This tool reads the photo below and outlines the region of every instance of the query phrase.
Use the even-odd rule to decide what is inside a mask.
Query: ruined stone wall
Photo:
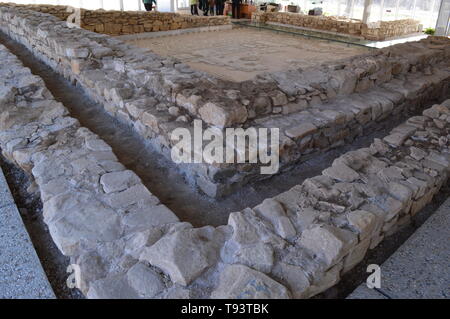
[[[95,134],[80,125],[78,121],[70,116],[68,110],[60,103],[55,100],[40,77],[36,76],[2,45],[0,45],[0,59],[4,64],[0,71],[1,78],[0,93],[0,147],[4,156],[31,176],[39,187],[38,191],[42,200],[44,220],[56,245],[63,254],[71,257],[73,262],[93,266],[94,274],[106,270],[107,263],[112,263],[111,271],[120,271],[130,268],[126,265],[121,265],[111,257],[104,260],[96,260],[94,252],[100,251],[113,242],[127,241],[130,252],[134,249],[133,238],[139,238],[141,232],[170,223],[178,223],[178,218],[154,196],[146,188],[135,173],[126,169],[117,159],[109,146]],[[94,277],[82,271],[81,289],[85,292]]]
[[[108,11],[104,12],[98,10],[94,11],[85,11],[82,15],[82,27],[88,30],[111,35],[120,35],[133,34],[147,32],[164,31],[191,28],[224,25],[230,24],[230,18],[226,16],[198,16],[182,15],[174,13],[149,12],[132,12]]]
[[[431,100],[448,97],[450,39],[433,37],[419,42],[397,45],[374,53],[316,67],[269,74],[241,83],[226,82],[194,70],[171,58],[158,56],[147,50],[137,48],[110,37],[80,29],[71,29],[55,17],[30,11],[0,7],[0,29],[29,48],[34,54],[68,79],[77,83],[111,115],[133,127],[137,133],[160,148],[163,154],[169,155],[174,142],[169,138],[173,129],[182,127],[192,129],[194,119],[201,119],[208,125],[223,128],[232,126],[280,128],[281,165],[286,168],[314,153],[351,142],[354,138],[374,129],[387,119],[394,118],[409,110],[418,110]],[[258,165],[217,164],[179,165],[190,182],[212,197],[222,196],[252,179],[269,177],[261,174]]]
[[[396,37],[417,33],[422,31],[422,25],[417,20],[407,19],[402,20],[388,21],[380,21],[363,26],[362,31],[362,36],[368,40],[381,41],[391,38]]]
[[[91,10],[81,9],[81,27],[94,32],[111,35],[124,35],[148,32],[164,31],[191,28],[224,25],[230,24],[230,18],[225,16],[210,16],[212,17],[183,15],[172,13],[132,11],[117,11]],[[50,14],[65,22],[72,13],[72,11],[68,12],[68,6],[40,5],[21,5],[9,3],[7,5],[20,9],[32,10],[38,12]],[[0,5],[6,5],[5,3],[0,3]]]
[[[318,176],[306,180],[301,184],[254,207],[230,214],[228,225],[223,226],[194,228],[188,223],[181,222],[144,187],[137,176],[120,164],[108,145],[70,116],[64,106],[54,100],[41,78],[33,75],[4,47],[0,45],[0,59],[5,62],[0,70],[2,84],[0,92],[0,146],[4,155],[32,176],[39,187],[45,221],[58,248],[80,267],[80,289],[88,298],[309,298],[331,287],[364,258],[367,252],[410,221],[434,196],[448,180],[450,172],[450,100],[433,106],[399,126],[383,139],[377,139],[368,147],[344,154]]]
[[[342,17],[312,16],[297,13],[281,12],[254,12],[252,15],[252,21],[263,23],[272,22],[291,25],[295,26],[315,29],[336,32],[358,36],[360,37],[363,24],[360,20],[348,19]]]
[[[391,37],[400,36],[420,32],[420,22],[415,20],[409,19],[390,21],[381,21],[376,23],[366,24],[359,20],[343,18],[344,17],[312,16],[297,13],[279,12],[256,12],[252,14],[252,21],[262,23],[273,22],[301,27],[340,33],[363,37],[368,40],[381,41]]]

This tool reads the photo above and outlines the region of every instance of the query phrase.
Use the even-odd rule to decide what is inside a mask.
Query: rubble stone
[[[287,288],[264,274],[242,265],[227,265],[220,275],[219,286],[211,293],[211,298],[216,299],[286,299],[291,298]]]
[[[150,264],[159,268],[169,275],[172,281],[183,286],[187,286],[207,269],[215,264],[218,258],[218,249],[221,244],[220,232],[209,226],[203,228],[182,230],[165,236],[153,245],[145,249],[140,258],[141,260],[149,262]]]

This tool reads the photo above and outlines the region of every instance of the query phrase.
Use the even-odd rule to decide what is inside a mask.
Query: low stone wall
[[[281,158],[282,167],[288,167],[299,160],[306,159],[309,154],[341,145],[364,133],[365,129],[372,130],[383,120],[400,114],[408,108],[418,109],[424,106],[424,101],[443,98],[448,94],[450,40],[443,38],[431,38],[414,43],[401,44],[378,52],[315,68],[293,70],[268,74],[240,84],[223,81],[193,70],[171,58],[157,56],[149,51],[137,48],[107,36],[97,34],[81,29],[71,29],[55,17],[39,13],[0,6],[0,28],[11,37],[27,46],[37,57],[44,61],[56,71],[83,87],[86,93],[99,103],[113,116],[133,127],[144,138],[150,140],[160,148],[162,153],[169,156],[174,143],[170,138],[173,129],[183,127],[192,129],[194,119],[201,119],[208,125],[222,128],[234,126],[280,128]],[[218,164],[179,165],[190,182],[212,197],[222,196],[252,179],[269,177],[260,173],[258,165]]]
[[[23,9],[30,10],[43,13],[50,14],[56,17],[61,20],[66,21],[71,14],[72,14],[69,9],[68,11],[68,6],[58,5],[54,5],[32,4],[20,4],[4,2],[0,2],[1,7],[2,6],[8,6],[19,9],[19,10]]]
[[[252,21],[260,23],[272,22],[308,28],[342,33],[357,36],[361,36],[361,32],[363,24],[360,20],[348,19],[341,17],[315,16],[311,16],[298,13],[280,12],[254,12],[252,15]]]
[[[368,24],[363,26],[362,31],[362,36],[368,40],[381,41],[391,38],[404,36],[405,35],[417,33],[422,31],[422,25],[417,20],[409,19],[402,19],[404,20],[386,21],[380,21]]]
[[[2,45],[0,45],[0,58],[4,65],[0,70],[1,79],[0,94],[0,145],[3,155],[30,175],[36,182],[43,205],[44,220],[56,245],[64,255],[72,257],[74,262],[79,259],[90,255],[86,252],[100,251],[115,241],[128,241],[129,250],[134,248],[132,239],[143,235],[142,231],[162,227],[167,223],[178,223],[178,218],[144,187],[137,175],[119,163],[110,146],[89,130],[80,126],[77,120],[69,116],[67,109],[53,98],[40,77],[36,76]],[[85,291],[93,278],[83,271],[81,289]],[[99,266],[94,256],[85,260],[85,266],[92,264]],[[128,266],[114,263],[115,269],[127,269]],[[107,262],[115,262],[111,257]],[[100,271],[94,266],[93,271]]]
[[[152,32],[174,30],[210,26],[227,25],[231,23],[230,18],[226,16],[198,16],[182,15],[173,13],[131,11],[116,11],[92,10],[80,9],[81,27],[94,32],[111,35],[126,35],[147,32]],[[32,10],[38,12],[50,14],[61,20],[66,21],[72,13],[72,11],[68,12],[68,6],[40,5],[22,5],[10,3],[0,3],[0,5],[6,5],[20,9]]]
[[[410,34],[416,33],[421,31],[420,22],[415,20],[409,19],[390,21],[381,21],[376,23],[364,24],[361,20],[349,19],[343,17],[311,16],[297,13],[279,12],[254,12],[252,15],[252,21],[262,23],[273,22],[301,27],[347,34],[355,36],[361,36],[368,40],[381,41],[391,37],[395,37]]]
[[[363,259],[369,249],[375,248],[381,241],[412,220],[448,180],[450,172],[450,100],[424,111],[422,116],[415,116],[396,128],[385,138],[375,140],[370,147],[347,153],[337,159],[323,173],[257,206],[230,215],[228,226],[193,228],[191,224],[181,222],[144,187],[137,176],[119,163],[108,145],[68,115],[64,106],[55,101],[40,78],[31,74],[5,47],[0,46],[0,58],[5,62],[0,72],[2,83],[0,93],[0,146],[4,155],[33,176],[39,188],[45,221],[58,248],[80,267],[80,289],[90,298],[309,298],[336,284],[344,273],[348,272]]]

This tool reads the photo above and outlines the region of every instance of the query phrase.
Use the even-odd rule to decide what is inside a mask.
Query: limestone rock
[[[344,259],[343,269],[343,273],[345,273],[349,271],[363,260],[369,248],[371,242],[371,238],[366,238],[353,248],[350,252]]]
[[[285,239],[294,237],[296,234],[295,228],[293,226],[290,220],[287,216],[283,208],[280,203],[272,199],[266,199],[263,203],[255,207],[254,210],[260,215],[267,220],[271,222],[278,234]]]
[[[226,106],[218,104],[219,103],[208,102],[199,109],[199,113],[203,121],[210,124],[220,127],[225,127],[232,124],[245,122],[248,116],[246,108],[242,105],[237,103],[233,103],[232,105]]]
[[[140,208],[132,209],[123,219],[123,224],[129,227],[134,230],[140,229],[144,229],[153,226],[158,226],[166,224],[175,223],[179,221],[179,220],[173,212],[164,205],[150,205]]]
[[[89,150],[98,151],[112,151],[111,147],[105,142],[103,140],[99,139],[90,139],[86,140],[86,146]]]
[[[410,150],[410,156],[415,159],[417,160],[421,160],[422,159],[428,155],[426,152],[419,148],[415,147],[411,147]]]
[[[310,135],[316,132],[317,128],[314,124],[310,123],[306,123],[295,126],[288,128],[285,132],[288,137],[295,139],[300,139],[308,135]]]
[[[393,146],[398,147],[402,145],[408,137],[409,136],[402,133],[400,133],[396,132],[398,133],[393,133],[383,138],[384,141]]]
[[[147,206],[153,206],[159,204],[159,199],[152,195],[148,189],[142,184],[137,184],[123,191],[114,193],[110,193],[106,195],[106,200],[110,206],[119,209],[124,209],[128,208],[133,205],[138,207]]]
[[[328,266],[331,266],[335,264],[356,245],[357,239],[355,235],[348,231],[327,225],[319,225],[311,229],[305,230],[302,234],[298,242],[301,246],[308,249],[325,261]]]
[[[270,245],[260,243],[255,245],[250,246],[246,246],[242,248],[237,252],[236,259],[238,263],[246,265],[256,270],[266,273],[270,272],[271,269],[274,263],[274,252]]]
[[[360,175],[355,171],[343,163],[335,161],[331,167],[323,171],[323,175],[324,175],[342,182],[352,182],[360,178]]]
[[[100,182],[104,189],[105,193],[109,193],[122,191],[134,185],[139,183],[140,181],[136,174],[131,171],[127,170],[125,171],[108,173],[103,175],[100,180]]]
[[[340,273],[344,264],[342,262],[332,267],[321,276],[316,277],[309,288],[305,294],[307,298],[314,296],[322,292],[335,285],[340,279]]]
[[[140,297],[138,294],[129,284],[125,274],[120,274],[118,275],[111,275],[103,279],[98,280],[93,282],[86,296],[90,299],[137,299]]]
[[[289,291],[282,285],[264,274],[242,265],[227,265],[220,275],[219,284],[217,288],[211,293],[211,298],[216,299],[286,299],[290,298]]]
[[[162,238],[152,246],[145,249],[141,255],[140,259],[148,262],[152,265],[161,269],[168,274],[173,282],[184,286],[188,285],[199,276],[207,269],[216,263],[223,240],[221,231],[207,225],[207,227],[177,231]]]
[[[293,298],[298,299],[302,299],[307,297],[306,294],[310,286],[310,282],[307,275],[301,267],[284,263],[279,263],[274,269],[273,273],[284,282],[288,285],[287,286],[291,292]]]
[[[49,226],[49,230],[52,237],[56,244],[63,254],[68,255],[73,255],[77,250],[81,242],[96,242],[111,241],[119,238],[121,234],[121,229],[119,215],[112,209],[104,205],[90,195],[81,193],[69,193],[55,196],[44,204],[44,217],[45,221]]]
[[[274,106],[280,106],[284,105],[288,103],[288,100],[286,96],[283,92],[278,91],[274,91],[269,94],[272,99],[272,102]]]
[[[233,229],[231,240],[241,246],[252,245],[259,243],[268,243],[275,247],[284,247],[286,244],[282,238],[275,234],[267,224],[262,220],[258,218],[253,210],[247,209],[241,212],[230,214],[228,223]]]
[[[160,275],[153,270],[142,263],[138,263],[129,269],[126,276],[129,284],[142,298],[151,298],[164,290],[165,286]]]
[[[369,212],[361,210],[352,211],[347,214],[347,219],[349,223],[350,227],[354,228],[359,234],[361,240],[371,236],[375,228],[376,224],[376,216]]]

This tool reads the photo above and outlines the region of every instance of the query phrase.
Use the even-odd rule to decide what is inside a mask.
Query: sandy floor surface
[[[265,30],[258,30],[247,28],[237,28],[230,30],[194,33],[128,41],[137,46],[150,49],[158,54],[175,57],[195,69],[200,70],[224,79],[238,82],[248,80],[261,73],[309,67],[328,61],[333,61],[360,54],[367,53],[368,49],[338,43],[312,39]]]

